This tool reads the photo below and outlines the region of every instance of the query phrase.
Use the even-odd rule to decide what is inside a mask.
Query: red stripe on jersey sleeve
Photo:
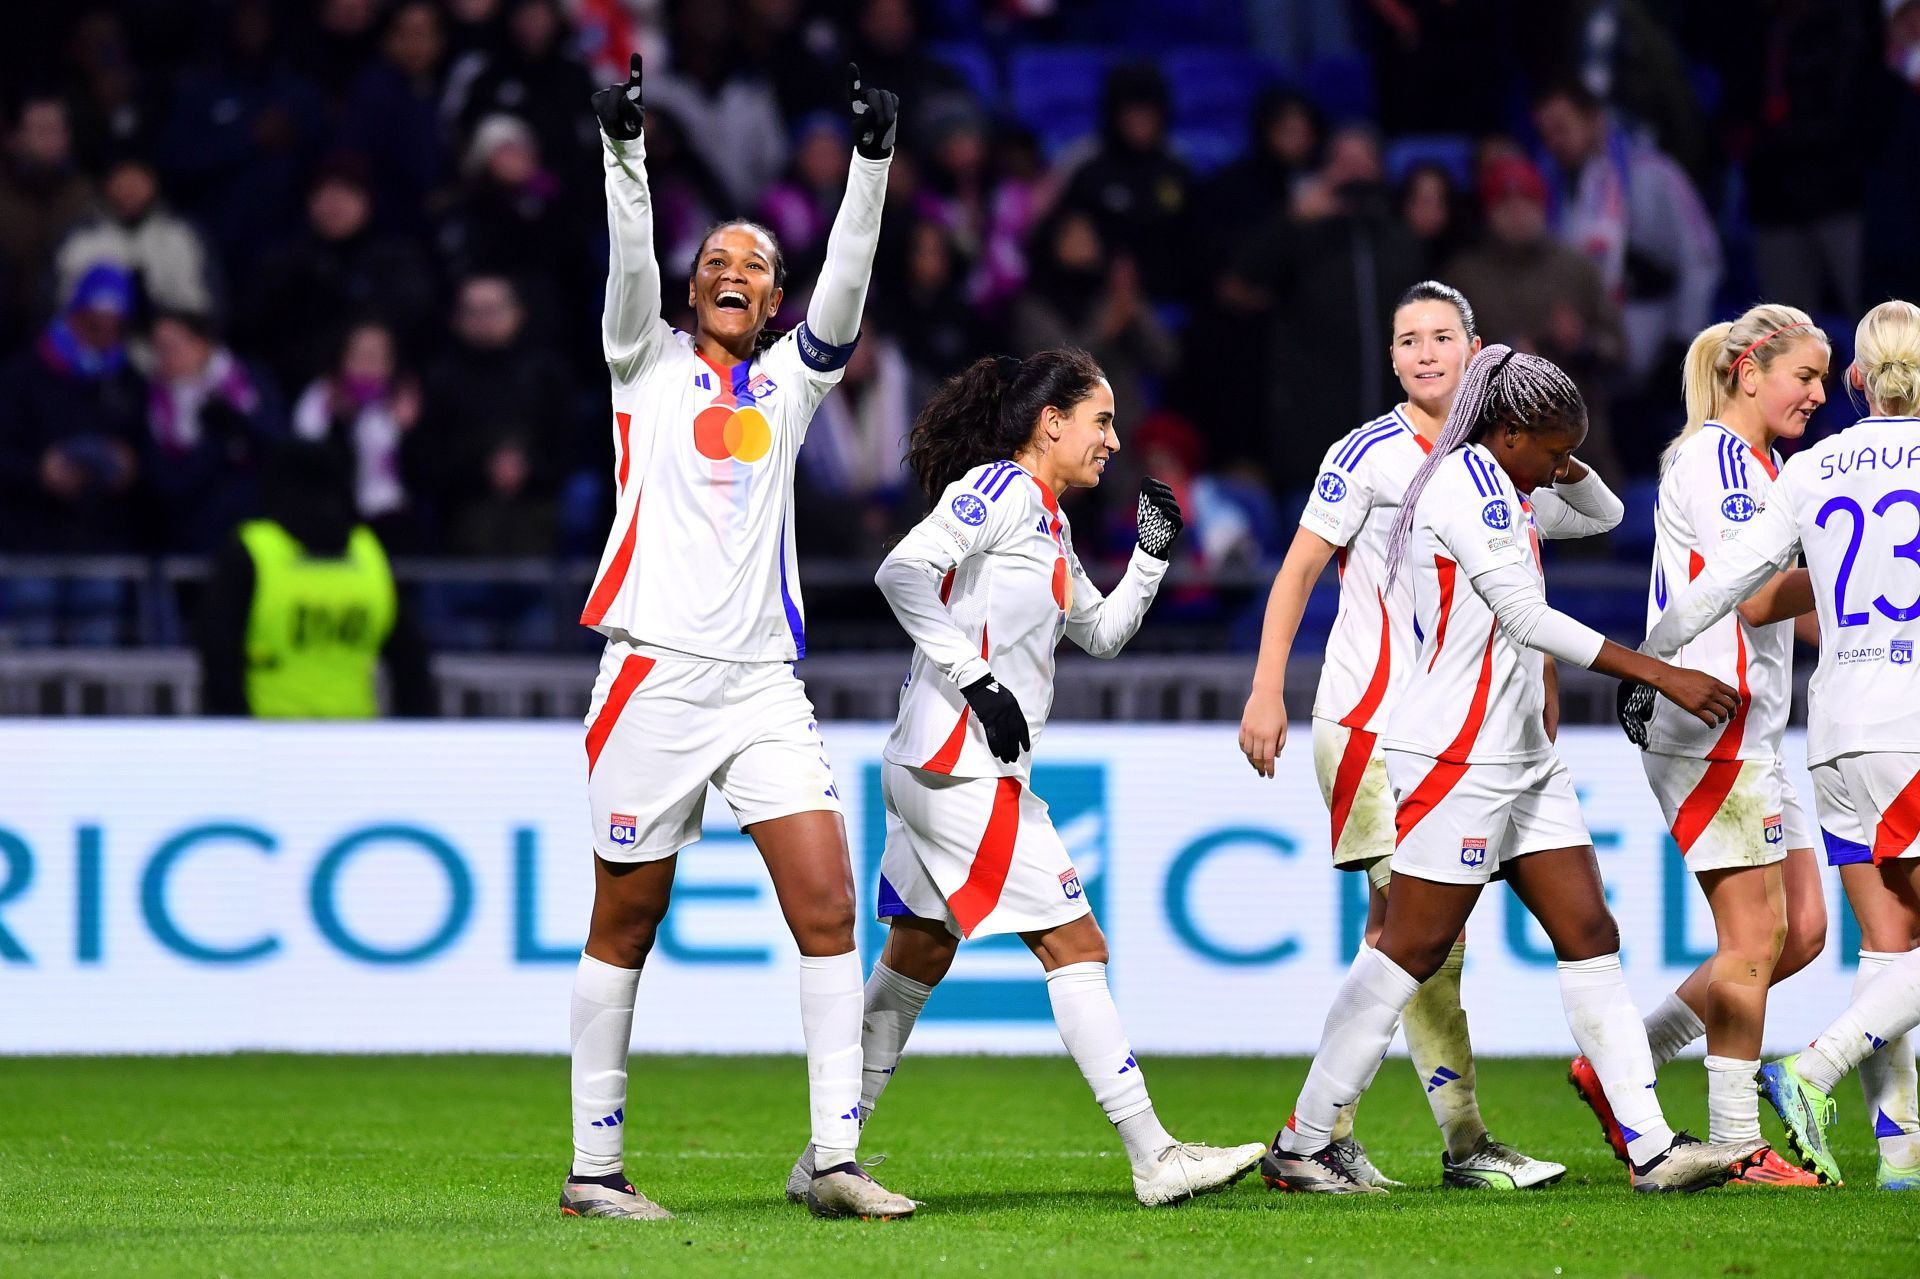
[[[1673,839],[1684,857],[1719,811],[1737,780],[1742,764],[1739,760],[1722,760],[1710,764],[1700,780],[1683,801],[1676,814],[1672,828]]]
[[[631,414],[626,412],[616,412],[619,459],[616,478],[616,494],[623,494],[627,483],[630,471],[630,442]]]
[[[626,658],[611,684],[605,701],[588,730],[585,743],[590,777],[607,740],[633,694],[654,667],[655,659],[635,654]]]
[[[1391,641],[1390,624],[1384,599],[1377,587],[1376,590],[1380,619],[1380,640],[1375,669],[1359,703],[1338,723],[1349,728],[1363,728],[1384,699],[1391,673]]]
[[[581,624],[589,627],[599,625],[625,585],[632,560],[635,546],[640,495],[636,494],[634,505],[626,531],[607,570],[598,581],[581,615]]]
[[[967,880],[947,901],[961,930],[963,937],[968,936],[997,906],[1006,880],[1018,834],[1021,785],[1017,778],[1001,777],[998,781],[988,822],[970,868]]]
[[[1436,626],[1434,647],[1429,666],[1431,672],[1444,646],[1452,606],[1458,566],[1456,562],[1436,553],[1435,563],[1440,595],[1440,616]]]
[[[1916,775],[1902,789],[1887,807],[1876,827],[1872,852],[1875,866],[1898,857],[1920,837],[1920,775]]]

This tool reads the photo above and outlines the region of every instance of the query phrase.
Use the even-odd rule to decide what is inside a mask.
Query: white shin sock
[[[1855,996],[1849,1006],[1802,1055],[1798,1069],[1805,1081],[1830,1094],[1841,1078],[1872,1055],[1920,1023],[1920,949],[1896,955],[1866,981],[1856,980]]]
[[[1670,1147],[1673,1135],[1662,1114],[1654,1089],[1655,1071],[1644,1025],[1627,988],[1617,953],[1580,961],[1562,961],[1557,965],[1564,1010],[1575,1041],[1596,1072],[1627,1143],[1630,1160],[1641,1166]]]
[[[1398,964],[1376,950],[1364,949],[1356,958],[1329,1009],[1318,1050],[1292,1116],[1279,1136],[1280,1148],[1291,1153],[1310,1154],[1330,1144],[1338,1110],[1357,1099],[1370,1084],[1390,1043],[1403,1010],[1419,990],[1419,983]]]
[[[603,1177],[621,1172],[623,1161],[624,1107],[626,1099],[631,1028],[640,970],[615,967],[583,954],[576,969],[570,1015],[572,1128],[574,1152],[572,1173],[580,1177]]]
[[[858,952],[850,951],[841,955],[822,957],[800,956],[799,978],[801,1015],[807,1058],[812,1141],[816,1149],[816,1168],[822,1171],[853,1160],[859,1144],[859,1101],[862,1063],[861,1036],[863,986]]]
[[[1657,1069],[1676,1058],[1683,1049],[1706,1034],[1705,1022],[1675,993],[1669,993],[1658,1008],[1645,1018],[1644,1026],[1654,1064]]]
[[[863,1066],[859,1101],[862,1120],[871,1113],[891,1079],[917,1019],[934,988],[904,976],[881,962],[876,964],[865,986],[861,1044]]]
[[[1066,1048],[1081,1071],[1098,1102],[1118,1132],[1136,1169],[1174,1142],[1156,1117],[1141,1069],[1130,1047],[1108,987],[1106,963],[1085,962],[1060,966],[1046,974],[1047,990],[1059,1033]]]
[[[1760,1141],[1761,1137],[1758,1108],[1759,1095],[1754,1078],[1760,1067],[1759,1059],[1741,1060],[1710,1054],[1704,1060],[1708,1074],[1709,1138],[1712,1142]]]

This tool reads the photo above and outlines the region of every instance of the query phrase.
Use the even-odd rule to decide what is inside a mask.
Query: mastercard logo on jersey
[[[771,446],[771,428],[763,412],[751,405],[736,409],[720,403],[702,410],[694,419],[694,440],[696,448],[702,456],[715,461],[733,460],[749,464],[757,462],[767,455]]]

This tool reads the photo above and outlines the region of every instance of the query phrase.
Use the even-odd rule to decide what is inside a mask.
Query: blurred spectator
[[[675,284],[684,284],[671,265],[691,262],[700,249],[705,231],[731,207],[732,197],[702,156],[694,150],[682,122],[672,111],[649,100],[644,123],[649,188],[653,207],[656,260],[663,264],[663,286],[669,306],[686,303],[684,286],[676,295]],[[604,207],[594,219],[604,228]]]
[[[263,517],[245,522],[214,562],[196,627],[202,679],[202,714],[280,719],[367,719],[379,715],[376,672],[385,668],[391,714],[426,717],[438,712],[428,655],[405,596],[398,589],[379,537],[355,519],[345,470],[338,455],[317,445],[288,443],[272,457],[263,485]]]
[[[1201,232],[1207,243],[1234,243],[1261,224],[1273,211],[1289,207],[1294,183],[1319,167],[1324,133],[1323,117],[1312,101],[1294,90],[1270,85],[1257,96],[1250,116],[1248,153],[1222,169],[1200,188],[1197,199]]]
[[[50,311],[49,266],[55,245],[68,228],[88,211],[92,191],[86,179],[75,171],[66,105],[55,95],[46,94],[27,96],[10,118],[6,155],[0,167],[0,283],[6,286],[5,308],[0,317],[0,339],[13,339],[32,330]]]
[[[172,95],[155,157],[175,200],[223,255],[229,276],[238,277],[297,219],[301,187],[329,129],[325,102],[310,82],[295,72],[282,53],[273,11],[265,0],[237,0],[221,23],[222,39],[212,61],[181,76]]]
[[[1911,210],[1920,206],[1920,167],[1913,164],[1913,156],[1920,153],[1920,0],[1890,0],[1887,31],[1886,67],[1880,75],[1892,77],[1883,114],[1881,144],[1868,182],[1863,229],[1863,270],[1876,295],[1910,298],[1920,296],[1920,237],[1913,236]]]
[[[486,119],[502,114],[524,120],[532,129],[540,156],[563,183],[567,197],[583,204],[598,193],[600,168],[597,128],[587,102],[596,85],[568,48],[566,20],[556,0],[509,0],[504,9],[504,38],[463,90],[449,85],[449,106],[462,134],[469,134]]]
[[[1028,287],[1014,304],[1010,323],[1015,355],[1063,347],[1079,347],[1092,355],[1106,373],[1121,420],[1142,416],[1156,400],[1148,386],[1171,371],[1179,350],[1142,291],[1139,271],[1126,253],[1110,256],[1091,214],[1070,206],[1042,223],[1033,236]]]
[[[1834,309],[1856,316],[1862,308],[1860,284],[1862,190],[1872,153],[1871,132],[1860,125],[1865,109],[1874,96],[1876,68],[1865,19],[1858,6],[1819,3],[1814,0],[1766,0],[1754,20],[1729,33],[1729,45],[1746,56],[1729,56],[1726,114],[1732,126],[1735,156],[1743,157],[1747,211],[1754,228],[1754,253],[1765,295],[1816,313]]]
[[[1482,338],[1539,354],[1562,366],[1577,383],[1588,405],[1589,433],[1579,455],[1605,475],[1621,475],[1611,436],[1605,382],[1622,357],[1621,317],[1592,263],[1577,251],[1554,240],[1548,232],[1545,182],[1524,158],[1498,158],[1485,169],[1481,185],[1487,233],[1476,247],[1465,251],[1446,268],[1445,279],[1465,294],[1473,306]]]
[[[1476,133],[1497,126],[1502,118],[1504,84],[1501,76],[1462,73],[1462,69],[1512,59],[1504,54],[1507,6],[1497,0],[1365,0],[1372,20],[1368,34],[1379,123],[1388,133]]]
[[[158,128],[156,104],[122,18],[111,10],[95,10],[78,21],[68,46],[75,88],[70,100],[75,153],[83,166],[97,173],[113,155],[149,154]]]
[[[1286,492],[1310,483],[1317,458],[1300,441],[1326,441],[1368,419],[1401,398],[1387,358],[1391,310],[1400,293],[1422,276],[1421,247],[1394,214],[1383,174],[1378,138],[1366,127],[1346,126],[1331,137],[1323,170],[1298,188],[1292,213],[1279,213],[1237,250],[1234,269],[1220,287],[1214,324],[1229,326],[1235,357],[1250,355],[1266,367],[1300,369],[1301,377],[1223,376],[1191,379],[1194,417],[1226,433],[1208,441],[1219,458],[1247,457],[1265,466],[1273,483]],[[1260,432],[1245,429],[1250,410],[1259,415]]]
[[[378,53],[381,0],[316,0],[312,5],[312,28],[298,42],[301,69],[336,103],[344,99],[355,79]]]
[[[903,460],[915,402],[910,370],[904,353],[892,336],[869,325],[847,366],[841,384],[817,409],[800,456],[800,486],[797,498],[810,554],[864,555],[892,529],[891,511],[908,486]]]
[[[162,528],[154,540],[167,551],[208,553],[254,505],[256,473],[265,454],[285,433],[284,409],[270,380],[220,341],[210,319],[203,313],[162,310],[154,317],[150,339],[154,366],[147,399],[146,480]]]
[[[83,273],[97,262],[111,261],[127,268],[134,276],[138,298],[147,306],[211,315],[216,307],[208,249],[193,226],[167,208],[161,198],[157,175],[149,161],[129,156],[114,163],[105,175],[98,211],[71,230],[55,254],[59,294],[66,296]]]
[[[1071,175],[1063,202],[1092,212],[1106,245],[1135,258],[1146,293],[1159,300],[1181,299],[1194,292],[1188,229],[1192,177],[1185,164],[1172,153],[1168,140],[1169,91],[1158,69],[1150,64],[1134,64],[1113,70],[1105,84],[1103,129],[1098,149]]]
[[[1439,277],[1445,265],[1471,238],[1471,217],[1448,169],[1438,164],[1423,163],[1410,168],[1400,184],[1397,194],[1397,210],[1403,222],[1422,248],[1424,260],[1423,274],[1429,277]]]
[[[401,477],[402,437],[418,423],[421,407],[420,393],[413,380],[400,371],[392,330],[377,321],[363,321],[348,329],[333,370],[310,385],[293,408],[292,432],[301,439],[324,443],[344,460],[353,479],[354,503],[360,517],[376,529],[388,545],[409,550],[415,541],[408,495]]]
[[[1671,158],[1631,136],[1611,119],[1604,104],[1576,84],[1549,88],[1534,100],[1533,120],[1549,155],[1546,173],[1557,238],[1593,260],[1610,292],[1623,305],[1628,379],[1638,385],[1655,369],[1675,368],[1688,342],[1708,323],[1723,264],[1718,234],[1691,182]]]
[[[968,304],[961,275],[962,262],[946,231],[935,222],[923,220],[910,223],[902,293],[887,323],[901,335],[900,342],[920,387],[915,403],[923,401],[938,381],[958,372],[985,350],[987,338],[976,311]]]
[[[843,116],[821,110],[806,117],[795,130],[792,160],[786,177],[769,189],[761,203],[757,216],[775,233],[788,267],[789,277],[797,282],[813,280],[824,261],[826,239],[845,187],[851,141]]]
[[[936,99],[919,131],[925,139],[920,208],[944,226],[969,261],[977,262],[983,254],[989,227],[991,194],[985,121],[976,107],[964,97],[955,96],[942,100]]]
[[[384,228],[412,236],[422,231],[430,220],[447,171],[447,155],[441,134],[439,68],[445,45],[438,8],[428,0],[403,0],[386,14],[380,41],[381,56],[357,77],[342,108],[339,138],[344,146],[370,158],[377,223]]]
[[[371,203],[364,164],[356,157],[341,154],[320,168],[307,203],[307,229],[298,239],[269,256],[259,268],[237,310],[244,317],[242,327],[283,386],[301,386],[319,374],[331,360],[345,319],[360,313],[378,313],[409,341],[416,340],[433,310],[433,289],[427,263],[412,243],[370,231]]]
[[[799,0],[745,0],[737,21],[739,46],[748,60],[772,87],[780,117],[792,123],[820,110],[837,110],[845,99],[843,41],[833,22],[818,7]],[[583,7],[590,10],[594,5],[617,6],[622,0],[586,0]],[[610,68],[606,80],[618,80],[626,73],[624,62],[616,70]],[[895,81],[873,81],[891,86]]]
[[[909,87],[924,121],[953,99],[968,97],[964,83],[955,72],[923,51],[913,0],[855,0],[856,17],[848,56],[860,67],[866,82],[903,91]],[[924,139],[915,131],[921,123],[902,113],[902,129],[916,146],[924,146]],[[836,82],[836,103],[844,97],[844,86]],[[842,74],[842,67],[833,67],[835,74]]]
[[[992,144],[992,186],[988,204],[986,232],[971,291],[975,304],[990,312],[997,311],[1021,291],[1027,275],[1025,248],[1034,226],[1059,195],[1058,177],[1046,164],[1035,135],[1023,126],[1007,125],[996,131]]]
[[[1162,409],[1147,415],[1131,433],[1132,470],[1159,478],[1172,487],[1188,520],[1187,531],[1201,567],[1211,570],[1258,563],[1262,550],[1243,486],[1208,473],[1206,444],[1193,424],[1177,414]],[[1136,537],[1137,507],[1129,512],[1123,535],[1116,547],[1130,550]],[[1267,509],[1272,504],[1259,494],[1253,502]],[[1176,590],[1176,599],[1187,593]]]
[[[657,106],[671,112],[683,128],[690,148],[710,165],[731,202],[721,216],[752,209],[765,189],[778,177],[786,162],[786,136],[768,83],[750,66],[744,63],[734,45],[729,3],[685,3],[675,7],[671,67],[647,70],[645,91],[649,117]]]
[[[17,352],[0,370],[0,506],[8,513],[0,523],[0,546],[27,551],[126,551],[134,548],[132,513],[127,497],[138,475],[136,448],[141,437],[144,388],[126,359],[125,325],[133,306],[133,281],[123,267],[101,263],[82,276],[64,306],[31,348]]]
[[[456,545],[473,554],[481,544],[517,546],[515,553],[534,553],[551,548],[553,532],[552,500],[562,470],[579,452],[566,369],[556,358],[526,340],[524,308],[512,282],[503,276],[482,274],[468,278],[459,287],[451,324],[452,342],[425,372],[420,424],[403,445],[407,485],[414,496],[452,528]],[[473,507],[492,508],[503,526],[489,534],[483,521],[470,518]],[[534,529],[544,529],[545,542],[532,541]]]

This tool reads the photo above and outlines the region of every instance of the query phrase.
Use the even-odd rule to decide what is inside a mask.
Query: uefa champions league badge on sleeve
[[[1759,509],[1752,497],[1743,492],[1736,492],[1727,495],[1719,505],[1724,518],[1730,521],[1741,523],[1751,520]]]
[[[1322,474],[1315,486],[1317,494],[1327,503],[1338,503],[1343,500],[1347,493],[1347,485],[1339,474],[1329,471]]]
[[[616,846],[631,846],[637,842],[637,820],[635,816],[615,813],[610,815],[609,841]]]
[[[957,496],[951,504],[951,508],[956,517],[969,526],[979,527],[987,517],[987,509],[985,504],[980,498],[969,493]]]
[[[1496,530],[1507,530],[1511,525],[1510,509],[1504,499],[1494,499],[1486,504],[1482,513],[1483,522],[1490,528]]]

